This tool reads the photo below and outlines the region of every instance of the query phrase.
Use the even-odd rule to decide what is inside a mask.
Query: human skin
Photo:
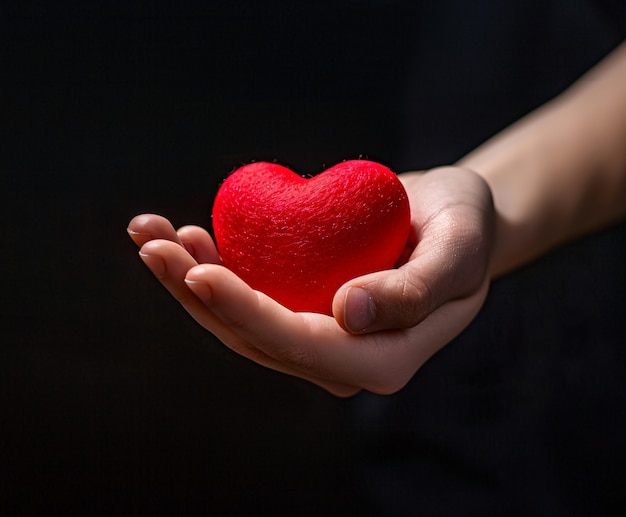
[[[140,256],[153,273],[199,324],[236,352],[264,366],[308,380],[339,396],[350,396],[362,389],[386,395],[400,390],[431,356],[453,339],[470,323],[482,306],[491,280],[528,262],[556,246],[626,217],[626,45],[622,45],[567,91],[484,144],[453,167],[399,174],[409,197],[417,246],[409,250],[407,261],[398,268],[353,279],[337,291],[333,303],[333,317],[316,314],[291,312],[260,292],[253,290],[221,264],[215,246],[207,231],[194,225],[175,230],[165,218],[151,214],[139,215],[129,224],[129,233],[140,249]]]
[[[473,169],[487,181],[493,193],[498,217],[496,242],[492,264],[492,275],[497,276],[512,270],[558,245],[612,224],[626,217],[626,41],[557,98],[533,112],[491,139],[460,161],[459,165]]]
[[[480,309],[488,289],[488,261],[494,215],[490,192],[483,180],[473,172],[458,168],[441,168],[425,174],[413,173],[400,176],[410,198],[413,228],[418,232],[419,245],[412,250],[408,261],[397,269],[368,275],[351,281],[336,293],[333,305],[334,317],[319,314],[291,312],[261,292],[253,290],[221,264],[214,244],[206,230],[196,226],[186,226],[176,232],[167,219],[151,214],[135,217],[129,227],[130,235],[141,249],[140,256],[161,282],[198,322],[234,351],[267,367],[304,378],[339,396],[350,396],[363,388],[379,393],[391,393],[400,389],[423,363],[464,328]],[[360,313],[359,302],[359,287],[376,302],[376,319],[364,329],[358,313],[352,325],[346,315],[350,310]],[[380,293],[394,289],[394,296],[379,297]]]

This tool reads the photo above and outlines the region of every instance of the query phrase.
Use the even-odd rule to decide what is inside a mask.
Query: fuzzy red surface
[[[367,160],[352,160],[339,163],[313,178],[307,179],[278,164],[263,162],[254,163],[241,167],[227,178],[217,193],[213,209],[213,225],[217,246],[224,264],[253,288],[263,292],[292,310],[330,314],[333,297],[338,288],[348,280],[364,274],[392,268],[404,250],[410,230],[409,202],[403,186],[394,173],[384,166]]]

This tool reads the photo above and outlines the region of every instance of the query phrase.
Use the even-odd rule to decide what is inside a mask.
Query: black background
[[[576,513],[623,502],[625,454],[621,435],[625,424],[624,227],[619,227],[568,246],[496,284],[484,312],[460,339],[436,356],[399,396],[337,400],[306,383],[264,370],[232,354],[191,320],[143,266],[124,230],[131,217],[147,211],[166,215],[176,226],[192,223],[210,227],[210,203],[222,179],[237,166],[252,160],[274,160],[312,175],[345,158],[370,157],[400,171],[450,163],[529,110],[550,99],[615,46],[624,33],[619,3],[553,2],[546,4],[499,2],[321,1],[313,3],[231,1],[226,3],[29,2],[2,6],[1,105],[3,340],[0,351],[0,510],[7,514],[48,513],[55,507],[107,514],[191,513],[241,514],[251,509],[281,514],[411,513],[417,507],[431,515],[507,510],[508,514]]]

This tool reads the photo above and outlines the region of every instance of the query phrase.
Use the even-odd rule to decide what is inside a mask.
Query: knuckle
[[[402,277],[401,286],[394,304],[395,315],[400,324],[405,327],[410,327],[415,325],[424,319],[425,315],[429,313],[430,308],[433,303],[433,293],[427,283],[418,279],[407,273]]]

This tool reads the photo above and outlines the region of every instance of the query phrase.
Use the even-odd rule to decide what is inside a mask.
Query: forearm
[[[460,161],[459,165],[472,169],[484,177],[491,187],[498,216],[496,243],[492,264],[492,274],[496,276],[521,265],[561,243],[607,225],[626,216],[626,43],[619,48],[559,97],[534,112],[490,140]]]

